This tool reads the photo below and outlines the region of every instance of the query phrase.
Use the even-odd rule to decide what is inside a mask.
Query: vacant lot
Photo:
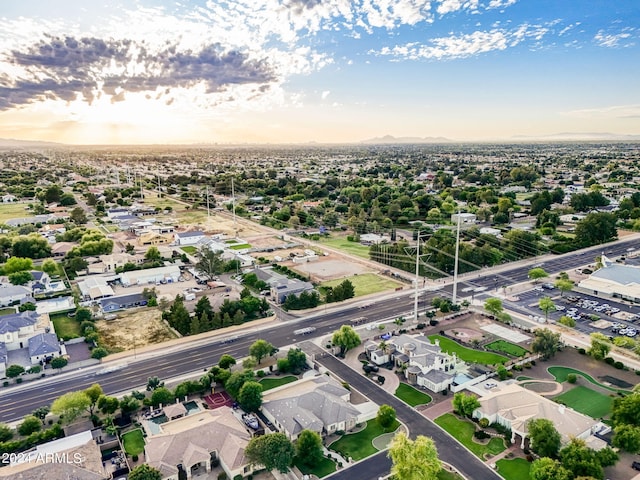
[[[119,313],[116,320],[98,320],[97,325],[100,335],[101,344],[111,352],[130,350],[151,344],[161,343],[177,337],[162,321],[160,309],[154,308],[143,308],[136,311]]]
[[[331,237],[329,238],[321,238],[320,243],[334,248],[342,251],[349,254],[363,258],[369,259],[369,247],[356,242],[347,241],[346,237]]]
[[[360,275],[355,275],[347,277],[349,281],[353,284],[355,291],[355,297],[391,290],[402,286],[402,284],[394,280],[371,273]],[[344,278],[321,283],[321,287],[335,287],[345,280]]]
[[[3,223],[10,219],[15,218],[21,218],[31,216],[33,216],[33,214],[24,208],[28,206],[23,203],[0,203],[0,223]]]

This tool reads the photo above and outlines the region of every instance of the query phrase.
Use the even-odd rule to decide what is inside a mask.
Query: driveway
[[[380,387],[392,395],[394,395],[400,383],[398,376],[393,370],[388,370],[385,368],[380,368],[377,374],[372,374],[373,379],[377,375],[383,376],[385,378],[385,382]],[[361,362],[358,358],[363,352],[361,346],[348,351],[343,362],[357,372],[363,372]]]

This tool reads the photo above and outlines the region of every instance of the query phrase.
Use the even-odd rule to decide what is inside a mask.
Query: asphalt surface
[[[433,439],[438,449],[438,456],[441,460],[454,466],[464,477],[475,480],[496,480],[502,478],[494,471],[433,422],[425,417],[396,397],[390,394],[366,377],[332,355],[327,354],[321,349],[310,342],[304,342],[301,346],[306,353],[315,352],[315,361],[332,372],[355,389],[378,405],[386,404],[395,409],[398,420],[405,424],[413,438],[419,435],[427,436]],[[367,475],[374,475],[363,477],[353,475],[351,468],[333,475],[331,479],[376,479],[389,473],[390,463],[379,456],[366,462],[372,464],[361,467],[367,469]]]

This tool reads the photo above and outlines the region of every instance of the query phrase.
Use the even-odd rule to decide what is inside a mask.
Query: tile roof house
[[[32,365],[41,362],[45,362],[50,359],[63,354],[63,350],[57,336],[52,333],[40,333],[28,339],[28,350]]]
[[[588,439],[593,434],[607,427],[599,421],[577,412],[563,405],[558,404],[547,398],[514,383],[493,389],[488,395],[479,397],[480,407],[474,411],[473,416],[478,419],[486,418],[492,423],[499,423],[512,431],[512,444],[517,436],[521,436],[521,445],[524,449],[525,441],[528,435],[528,421],[535,419],[544,418],[552,421],[556,429],[560,433],[562,442],[566,443],[572,438]]]
[[[147,464],[160,471],[163,479],[177,479],[181,469],[188,479],[196,473],[210,472],[214,461],[219,460],[221,466],[229,478],[233,478],[237,475],[244,477],[252,472],[252,467],[245,458],[244,451],[251,437],[246,428],[234,414],[231,408],[225,406],[212,410],[207,410],[160,424],[160,433],[148,436],[146,440],[145,453]]]
[[[29,452],[16,456],[14,461],[0,469],[0,480],[52,480],[62,479],[85,480],[106,480],[112,477],[105,469],[100,448],[93,438],[91,430],[80,433],[39,445]]]
[[[350,403],[350,391],[346,389],[337,381],[329,376],[322,375],[291,383],[284,386],[264,393],[262,411],[266,418],[291,439],[295,440],[301,432],[306,429],[314,431],[322,435],[327,435],[339,430],[350,430],[358,424],[375,417],[377,413],[377,406],[371,402],[355,405]]]
[[[420,335],[416,336],[401,335],[392,337],[384,345],[371,341],[365,342],[365,352],[370,361],[378,366],[392,361],[396,366],[406,366],[404,374],[410,384],[422,386],[434,392],[444,391],[453,381],[457,367],[465,364],[457,358],[455,354],[451,355],[441,350],[438,340],[433,344],[427,337]]]

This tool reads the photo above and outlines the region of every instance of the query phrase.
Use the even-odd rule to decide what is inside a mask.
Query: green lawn
[[[443,469],[438,472],[437,476],[437,480],[465,480],[461,476],[454,472],[450,472],[446,470]]]
[[[515,344],[502,340],[496,340],[486,345],[486,349],[502,353],[504,353],[515,357],[519,357],[523,356],[528,353],[528,350]]]
[[[122,440],[123,446],[127,454],[131,456],[138,455],[144,451],[144,447],[145,443],[143,435],[141,429],[137,429],[127,433],[122,436]]]
[[[357,461],[376,453],[378,451],[372,444],[373,439],[387,432],[373,419],[368,421],[365,429],[357,433],[343,435],[340,439],[330,445],[330,449],[339,453],[344,457],[350,457]],[[399,423],[396,419],[393,426],[389,430],[389,432],[394,431],[399,427]]]
[[[57,336],[65,340],[67,339],[76,338],[81,336],[80,323],[73,318],[69,318],[66,313],[59,313],[55,314],[51,314],[50,318],[54,325]]]
[[[181,247],[180,247],[185,253],[190,254],[194,254],[199,250],[194,246],[183,246]]]
[[[31,216],[35,215],[24,208],[28,205],[27,204],[21,203],[10,203],[4,204],[3,202],[0,206],[0,223],[4,223],[8,220],[14,218],[22,218]]]
[[[513,459],[501,459],[496,462],[498,473],[507,480],[520,480],[529,479],[530,464],[526,459],[520,458]]]
[[[613,388],[605,385],[599,382],[589,375],[579,370],[567,367],[557,366],[553,366],[546,369],[550,374],[555,377],[556,381],[562,383],[567,381],[567,376],[572,373],[578,376],[581,376],[591,383],[599,386],[613,392],[629,392],[629,390]]]
[[[433,344],[435,339],[438,339],[442,350],[449,353],[455,353],[463,361],[471,363],[477,363],[487,365],[493,365],[507,362],[508,358],[495,353],[474,350],[462,346],[451,339],[438,335],[431,335],[428,337]]]
[[[263,391],[266,391],[286,384],[291,383],[297,380],[297,377],[289,375],[284,377],[278,378],[264,378],[258,382],[262,385]]]
[[[611,413],[612,398],[583,386],[578,386],[554,398],[554,400],[570,407],[577,411],[593,418],[598,419],[606,416]]]
[[[324,456],[322,460],[319,464],[312,468],[298,461],[297,456],[294,460],[294,464],[303,474],[308,475],[312,474],[317,476],[318,478],[322,478],[336,471],[336,463],[333,461],[325,457]]]
[[[395,396],[402,400],[406,403],[413,407],[430,403],[432,399],[429,395],[422,392],[409,385],[401,382],[395,392]]]
[[[245,243],[243,244],[239,244],[231,245],[229,248],[233,250],[238,250],[251,248],[251,245],[249,244]]]
[[[485,454],[496,455],[505,450],[504,440],[500,437],[493,438],[486,444],[476,443],[473,438],[473,434],[475,430],[475,424],[469,421],[460,420],[452,414],[448,413],[435,419],[435,423],[441,427],[481,459],[484,459]]]
[[[347,278],[354,286],[355,297],[385,291],[392,290],[402,285],[401,283],[385,277],[372,273],[368,273],[364,274],[354,275]],[[320,287],[335,287],[344,281],[346,279],[344,278],[334,280],[325,282],[320,285]]]
[[[361,244],[358,242],[351,242],[344,238],[330,238],[321,237],[320,242],[321,244],[325,244],[332,247],[343,251],[346,253],[354,255],[362,258],[369,259],[369,247]]]
[[[6,307],[8,308],[4,308],[0,309],[0,316],[5,315],[11,314],[15,314],[16,312],[16,308],[14,307]]]

